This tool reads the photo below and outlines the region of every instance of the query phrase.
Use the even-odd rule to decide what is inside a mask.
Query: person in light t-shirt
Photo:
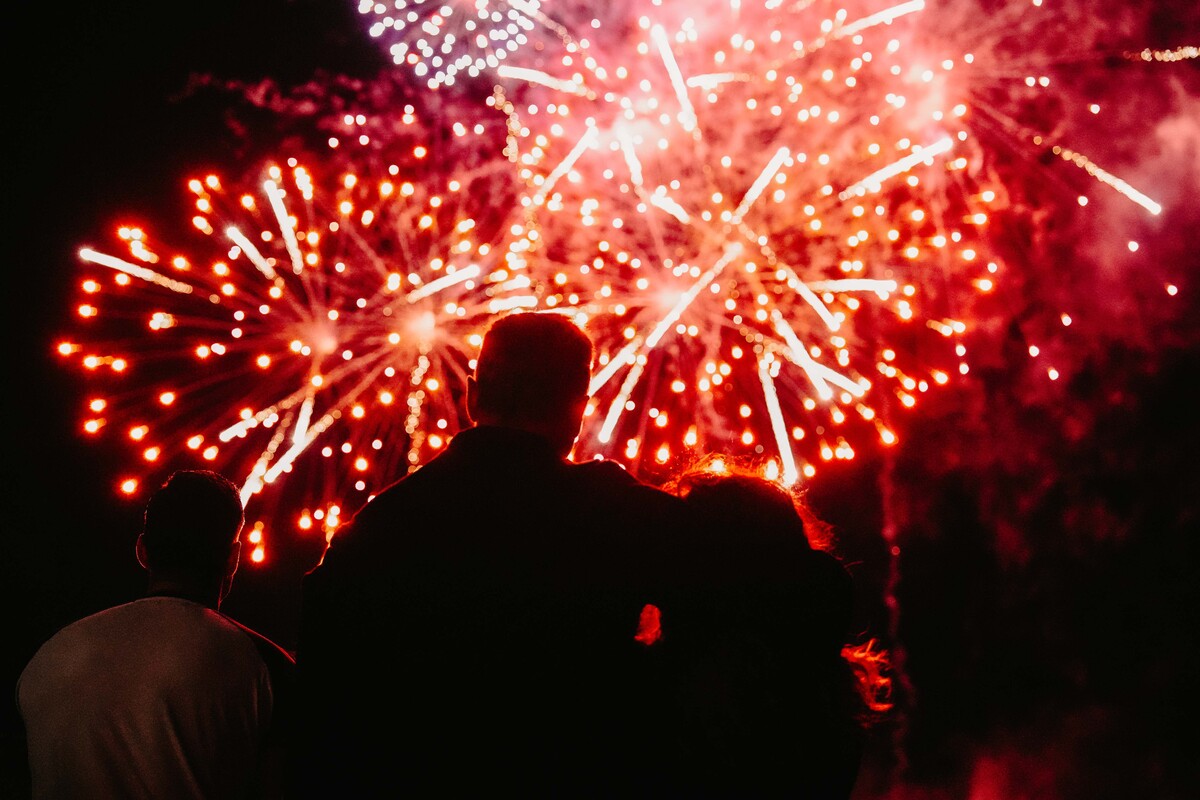
[[[145,597],[91,615],[62,628],[39,648],[18,678],[16,698],[25,731],[33,798],[244,798],[281,796],[280,775],[291,701],[294,662],[290,654],[266,638],[219,612],[238,565],[244,515],[237,487],[218,474],[200,469],[175,472],[149,499],[135,552],[150,576]]]

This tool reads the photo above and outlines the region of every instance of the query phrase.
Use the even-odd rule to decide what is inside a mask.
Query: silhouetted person
[[[305,577],[297,658],[304,698],[303,740],[296,753],[296,794],[317,797],[400,797],[408,790],[424,796],[628,796],[650,790],[646,773],[657,767],[652,725],[641,723],[649,687],[641,670],[648,649],[634,639],[642,606],[649,601],[672,609],[670,579],[686,580],[689,568],[679,535],[682,501],[638,482],[611,461],[574,464],[568,460],[588,399],[592,346],[585,333],[564,315],[544,312],[511,314],[496,321],[487,332],[466,395],[473,426],[455,434],[445,451],[368,501],[334,538],[322,562]]]
[[[812,546],[810,539],[821,539],[826,530],[788,489],[726,459],[710,458],[675,480],[670,488],[685,499],[698,526],[692,541],[712,570],[702,605],[679,621],[663,613],[661,653],[667,664],[669,693],[675,705],[676,732],[664,734],[664,757],[676,777],[674,795],[695,798],[791,797],[831,800],[851,797],[865,742],[862,722],[881,707],[872,694],[866,705],[859,689],[885,690],[879,675],[857,672],[858,661],[871,655],[847,649],[853,608],[852,578],[836,557]]]
[[[22,672],[17,687],[17,700],[25,728],[34,798],[154,798],[223,800],[281,796],[284,744],[282,735],[292,699],[294,662],[286,650],[218,612],[238,567],[243,511],[237,488],[224,477],[209,471],[178,471],[155,492],[146,505],[143,530],[136,543],[137,560],[149,571],[147,593],[140,599],[99,612],[64,627],[40,647]]]

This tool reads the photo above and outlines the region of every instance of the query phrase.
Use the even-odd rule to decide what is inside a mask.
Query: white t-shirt
[[[17,684],[17,700],[26,730],[34,798],[220,798],[242,798],[255,780],[260,751],[271,722],[274,702],[270,672],[253,638],[239,624],[195,602],[175,597],[149,597],[108,609],[68,625],[43,644],[24,669]]]

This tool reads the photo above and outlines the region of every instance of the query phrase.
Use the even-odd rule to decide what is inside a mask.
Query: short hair
[[[592,339],[572,320],[560,312],[515,312],[493,322],[484,337],[475,372],[479,408],[506,420],[535,420],[562,414],[574,403],[588,394],[593,353]]]
[[[229,479],[215,472],[206,470],[181,470],[173,473],[148,501],[144,514],[143,541],[149,568],[155,571],[196,574],[220,571],[227,562],[232,544],[236,541],[244,523],[244,511],[238,489]]]

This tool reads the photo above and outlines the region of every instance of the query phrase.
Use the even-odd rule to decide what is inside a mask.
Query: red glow
[[[640,615],[637,632],[634,639],[646,646],[652,645],[660,640],[662,635],[660,610],[652,604],[648,604],[643,607]]]

